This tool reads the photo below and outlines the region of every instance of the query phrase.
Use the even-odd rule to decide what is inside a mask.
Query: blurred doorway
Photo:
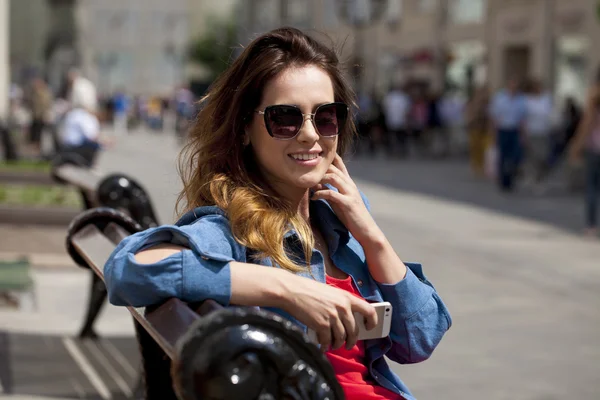
[[[513,46],[507,46],[504,51],[504,82],[514,78],[522,81],[527,78],[530,68],[531,50],[529,45],[515,45]]]

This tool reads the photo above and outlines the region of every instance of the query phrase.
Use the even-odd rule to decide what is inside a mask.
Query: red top
[[[334,370],[337,378],[344,391],[347,400],[403,400],[403,397],[379,385],[370,377],[368,369],[365,363],[365,350],[363,341],[358,341],[356,345],[350,350],[346,350],[344,346],[336,350],[331,350],[325,353]],[[360,298],[362,298],[359,291],[353,284],[350,275],[345,279],[337,279],[326,275],[326,283],[347,291]]]

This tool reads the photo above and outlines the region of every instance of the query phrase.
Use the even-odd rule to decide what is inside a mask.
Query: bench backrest
[[[142,308],[126,307],[135,320],[136,333],[141,355],[144,372],[144,382],[147,399],[176,399],[170,374],[171,361],[175,356],[175,346],[177,341],[190,327],[193,322],[199,318],[186,304],[177,299],[173,298],[161,305],[148,309]],[[102,233],[94,224],[86,226],[72,238],[72,244],[92,269],[94,273],[103,279],[104,275],[102,268],[117,244],[128,234],[125,230],[114,223],[109,223]]]

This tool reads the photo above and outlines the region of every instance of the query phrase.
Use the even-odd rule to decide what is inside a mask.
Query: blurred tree
[[[207,27],[204,34],[200,37],[192,42],[189,49],[189,54],[190,60],[202,65],[207,69],[211,80],[215,78],[228,67],[231,61],[232,55],[237,44],[237,35],[236,26],[234,22],[230,20],[220,20],[210,17],[207,21]]]

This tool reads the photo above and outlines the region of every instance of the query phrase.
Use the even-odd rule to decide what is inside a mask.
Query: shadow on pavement
[[[506,214],[552,225],[556,227],[578,233],[582,231],[584,219],[583,208],[583,195],[571,194],[562,189],[550,191],[542,196],[520,191],[508,194],[502,193],[498,190],[494,183],[484,178],[475,177],[470,171],[467,160],[397,160],[355,155],[346,163],[353,178],[367,181],[403,191],[430,196],[435,198],[463,203]]]
[[[37,396],[63,398],[90,399],[122,399],[131,398],[138,384],[140,366],[139,353],[136,341],[131,337],[115,337],[95,341],[78,339],[65,336],[57,336],[0,332],[0,394]]]

